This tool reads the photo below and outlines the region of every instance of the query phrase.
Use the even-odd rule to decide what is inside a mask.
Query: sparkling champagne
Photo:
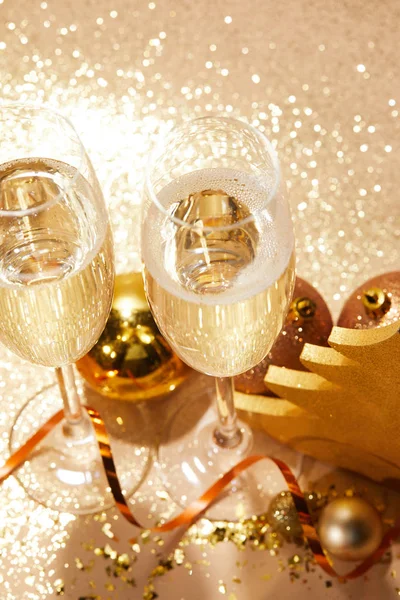
[[[0,167],[0,209],[4,211],[23,210],[26,214],[0,219],[0,340],[11,350],[28,361],[46,366],[58,367],[75,361],[88,352],[102,332],[111,306],[114,279],[112,234],[105,219],[96,219],[91,197],[93,191],[86,180],[73,168],[61,162],[44,159],[30,159],[11,162]],[[15,226],[15,235],[10,234]]]
[[[226,169],[210,170],[185,175],[167,186],[157,195],[168,216],[156,207],[149,210],[143,229],[143,258],[146,265],[145,274],[147,296],[160,329],[184,361],[197,370],[218,377],[234,376],[254,366],[268,353],[281,328],[290,300],[294,282],[294,267],[293,238],[290,233],[285,237],[279,222],[287,222],[287,215],[269,214],[268,207],[255,213],[255,207],[262,205],[265,192],[254,176]]]

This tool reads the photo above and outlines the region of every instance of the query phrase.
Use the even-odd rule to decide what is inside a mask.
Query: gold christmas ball
[[[274,365],[302,371],[306,370],[299,358],[305,343],[311,343],[321,346],[328,346],[327,341],[332,329],[333,323],[329,309],[325,301],[315,288],[299,277],[296,277],[293,299],[283,328],[271,350],[261,362],[253,368],[235,377],[235,388],[242,393],[274,395],[268,388],[264,381],[269,365]]]
[[[337,323],[340,327],[352,329],[364,329],[384,326],[396,322],[400,317],[400,271],[382,274],[369,280],[355,290],[347,300],[340,315]]]
[[[318,532],[322,546],[332,555],[342,560],[349,561],[362,561],[372,554],[379,546],[382,540],[383,532],[382,522],[379,514],[370,504],[361,498],[353,497],[335,499],[322,510],[318,525]]]
[[[288,491],[282,491],[271,501],[267,515],[268,522],[274,531],[281,534],[285,539],[290,540],[302,537],[302,529],[297,511],[293,501],[292,494]]]
[[[77,362],[78,371],[92,388],[101,394],[111,398],[132,401],[141,401],[163,395],[173,390],[186,378],[191,370],[176,356],[159,331],[150,311],[145,295],[142,277],[140,273],[118,275],[116,278],[113,305],[105,329],[97,343],[88,354]]]

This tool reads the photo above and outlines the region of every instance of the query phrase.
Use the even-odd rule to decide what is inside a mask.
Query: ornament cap
[[[378,319],[382,317],[390,310],[391,306],[391,300],[388,294],[382,289],[378,287],[372,287],[362,293],[361,299],[367,315],[375,319]]]
[[[289,310],[288,319],[291,321],[295,321],[300,324],[307,320],[312,319],[315,315],[317,305],[312,299],[305,296],[294,298],[291,304]]]

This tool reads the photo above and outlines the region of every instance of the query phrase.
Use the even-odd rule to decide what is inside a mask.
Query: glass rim
[[[75,172],[73,176],[68,182],[67,186],[58,194],[52,199],[37,207],[33,206],[27,209],[15,210],[7,210],[0,208],[0,217],[6,217],[10,218],[23,217],[39,213],[57,204],[67,191],[73,187],[81,173],[85,157],[85,150],[81,140],[73,124],[69,118],[56,110],[39,104],[29,103],[15,102],[0,103],[0,122],[4,120],[3,118],[6,111],[10,112],[19,110],[26,111],[26,116],[21,117],[21,120],[28,119],[29,112],[39,114],[46,113],[67,124],[75,136],[80,148],[79,161],[79,166],[75,168]],[[28,157],[25,158],[47,158],[45,157]],[[13,162],[12,158],[6,162]]]
[[[238,124],[252,132],[267,149],[268,153],[271,158],[275,176],[274,184],[267,197],[265,202],[264,207],[268,205],[271,200],[276,194],[281,182],[281,173],[279,159],[276,151],[267,136],[250,124],[240,119],[216,115],[209,115],[188,120],[181,124],[173,127],[156,145],[151,154],[145,170],[145,187],[153,204],[168,217],[168,219],[177,225],[182,226],[188,229],[195,229],[205,231],[227,231],[254,221],[254,213],[245,218],[230,225],[220,226],[215,227],[209,226],[202,226],[190,224],[170,214],[158,199],[157,195],[154,190],[151,180],[151,172],[154,167],[157,157],[164,151],[167,146],[168,137],[175,132],[183,130],[186,126],[204,121],[212,121]]]

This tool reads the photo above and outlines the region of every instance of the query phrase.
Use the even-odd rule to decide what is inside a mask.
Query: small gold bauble
[[[267,515],[268,522],[275,532],[279,533],[288,540],[295,538],[300,538],[302,535],[302,529],[299,518],[291,493],[288,491],[282,491],[271,501]]]
[[[189,374],[189,368],[176,356],[159,331],[152,316],[145,295],[141,273],[119,275],[116,277],[114,297],[112,309],[104,331],[98,342],[87,355],[77,362],[77,369],[91,387],[101,394],[113,398],[132,401],[140,401],[163,395],[175,389]]]
[[[322,546],[333,556],[346,561],[360,561],[365,559],[373,553],[380,545],[383,534],[382,521],[377,511],[363,499],[355,497],[350,497],[332,500],[323,510],[319,519],[318,530]]]

